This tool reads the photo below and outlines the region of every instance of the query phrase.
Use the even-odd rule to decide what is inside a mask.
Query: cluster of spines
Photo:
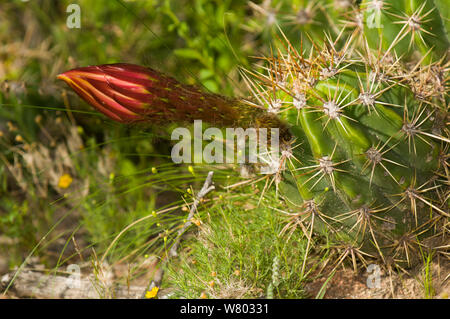
[[[296,204],[299,208],[282,232],[300,225],[308,234],[314,227],[314,220],[321,220],[328,230],[332,230],[343,240],[342,226],[348,234],[343,255],[352,257],[365,255],[362,242],[368,240],[386,263],[385,253],[389,252],[389,260],[405,260],[409,266],[412,253],[422,244],[417,238],[446,223],[448,216],[449,181],[448,168],[448,110],[447,81],[449,66],[444,57],[430,62],[431,49],[418,59],[406,60],[396,52],[396,45],[409,35],[408,53],[419,42],[428,43],[422,38],[430,33],[422,26],[432,12],[421,4],[411,15],[392,15],[403,26],[386,49],[381,41],[374,47],[360,29],[353,30],[345,41],[346,28],[341,31],[333,42],[329,35],[321,46],[314,44],[309,52],[295,49],[284,36],[284,52],[280,49],[265,60],[267,65],[262,72],[248,71],[242,74],[254,96],[253,105],[266,107],[268,112],[277,114],[288,122],[296,140],[286,144],[280,160],[279,170],[267,178],[265,189],[273,183],[277,186],[285,179],[298,186],[298,200],[289,195],[285,196],[287,201]],[[373,189],[373,181],[378,174],[378,183],[390,184],[391,193],[384,194],[381,203],[376,197],[378,190],[374,190],[375,198],[354,192],[358,185],[353,184],[345,191],[340,190],[355,174],[368,175],[369,188]],[[345,197],[354,199],[343,206],[358,208],[331,214],[320,207],[330,191],[337,193],[333,198]],[[389,215],[403,214],[405,225],[401,234],[391,234],[396,222]],[[371,131],[372,137],[366,138],[359,134],[361,128]],[[351,146],[341,146],[342,138],[348,139]],[[344,225],[347,219],[353,219],[353,225]],[[361,25],[346,23],[356,29]],[[392,122],[384,127],[386,119]],[[345,150],[336,151],[338,145]],[[333,140],[329,135],[340,136]],[[335,179],[341,180],[338,187]],[[315,130],[324,134],[314,134]],[[292,149],[302,149],[298,153]],[[385,229],[380,231],[380,223]],[[397,156],[391,154],[395,149]],[[313,163],[305,162],[306,158]]]

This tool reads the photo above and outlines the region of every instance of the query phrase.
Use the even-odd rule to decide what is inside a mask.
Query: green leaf
[[[174,50],[174,54],[178,57],[182,57],[183,58],[197,60],[202,61],[203,58],[201,54],[197,51],[193,49],[185,48],[181,49],[178,49]]]

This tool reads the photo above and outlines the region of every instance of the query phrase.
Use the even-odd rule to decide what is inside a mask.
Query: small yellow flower
[[[40,124],[42,121],[42,116],[41,115],[37,115],[34,120],[35,120],[36,125],[37,124]]]
[[[152,215],[153,217],[157,217],[156,211],[152,211]]]
[[[204,292],[202,292],[200,296],[201,299],[207,299],[208,297],[206,293]]]
[[[71,176],[68,174],[63,174],[60,178],[58,183],[58,187],[64,189],[68,188],[71,184],[73,180]]]
[[[145,298],[150,299],[154,298],[156,297],[159,290],[159,287],[156,286],[151,289],[151,290],[146,292],[145,297]]]
[[[191,219],[192,223],[194,223],[196,226],[200,226],[201,225],[201,221],[197,219],[193,218]]]
[[[15,141],[21,143],[19,142],[23,142],[24,141],[21,135],[17,135],[15,138]]]
[[[8,123],[7,121],[8,130],[12,132],[17,130],[17,129],[13,124],[13,123],[9,121]]]
[[[214,271],[212,271],[211,274],[212,277],[216,277],[217,273]]]
[[[215,283],[214,281],[210,281],[209,284],[209,285],[212,289],[213,287],[214,289]]]
[[[189,165],[188,167],[188,171],[193,175],[195,176],[195,174],[193,166]]]
[[[235,277],[236,276],[239,276],[240,274],[240,272],[237,268],[234,272]]]
[[[153,174],[156,174],[158,172],[156,168],[157,167],[152,167],[151,170]]]

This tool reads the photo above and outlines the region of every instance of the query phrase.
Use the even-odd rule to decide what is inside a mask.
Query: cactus
[[[117,114],[126,114],[129,121],[153,122],[158,121],[203,119],[214,124],[282,128],[281,153],[275,163],[267,163],[278,169],[268,177],[263,191],[273,184],[292,212],[292,218],[282,231],[294,231],[299,224],[310,239],[314,233],[327,234],[338,247],[343,247],[342,259],[347,256],[364,260],[367,255],[379,257],[384,262],[411,265],[420,247],[435,247],[438,239],[448,239],[449,195],[449,172],[448,89],[446,85],[449,68],[447,58],[449,43],[439,12],[430,1],[402,1],[372,0],[350,5],[347,14],[332,11],[328,16],[344,26],[334,37],[326,35],[323,41],[314,38],[312,50],[296,49],[281,31],[283,45],[271,56],[263,59],[267,65],[260,70],[245,70],[240,74],[254,96],[252,100],[232,99],[202,92],[196,88],[183,85],[155,71],[131,65],[100,66],[76,69],[60,75],[88,102],[113,119],[118,120]],[[360,18],[359,22],[341,20],[350,13]]]
[[[363,1],[356,11],[365,18],[364,28],[355,24],[351,30],[343,29],[334,41],[328,36],[323,43],[317,42],[309,53],[297,52],[285,36],[285,52],[268,58],[265,72],[250,72],[254,80],[247,79],[258,100],[264,101],[268,108],[274,103],[281,105],[277,115],[288,123],[295,141],[285,146],[274,182],[287,202],[296,208],[292,221],[285,230],[301,223],[308,225],[302,228],[311,234],[315,232],[330,234],[343,250],[342,256],[359,256],[363,261],[365,254],[375,255],[385,262],[410,265],[419,246],[428,245],[442,232],[449,216],[448,189],[448,153],[449,133],[446,127],[448,120],[448,90],[445,84],[448,76],[447,56],[449,43],[438,12],[431,1]]]

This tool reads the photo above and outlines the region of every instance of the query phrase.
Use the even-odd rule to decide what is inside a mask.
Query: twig
[[[117,285],[105,286],[99,282],[92,276],[81,276],[73,278],[66,273],[62,272],[58,275],[47,274],[42,271],[26,268],[17,275],[13,273],[4,274],[0,279],[0,291],[7,287],[11,286],[14,295],[23,298],[37,298],[52,299],[56,298],[67,299],[96,299],[108,297],[109,298],[116,298],[135,299],[140,298],[143,286],[135,286]]]
[[[177,250],[182,236],[187,229],[192,223],[191,219],[192,219],[196,211],[199,204],[203,198],[210,192],[215,189],[212,180],[213,175],[213,171],[210,171],[207,176],[202,188],[198,193],[191,207],[186,221],[182,228],[178,232],[177,237],[168,254],[163,260],[160,266],[156,272],[154,277],[144,293],[144,297],[146,292],[147,291],[152,289],[155,287],[160,287],[163,278],[164,272],[164,268],[170,258],[178,256]]]
[[[216,188],[212,185],[212,181],[213,171],[210,171],[206,179],[202,188],[197,195],[192,205],[186,222],[182,228],[178,232],[177,237],[169,252],[169,257],[175,257],[179,254],[177,251],[181,237],[186,230],[192,223],[191,219],[192,219],[197,209],[198,205],[204,196],[205,196],[210,192]]]

